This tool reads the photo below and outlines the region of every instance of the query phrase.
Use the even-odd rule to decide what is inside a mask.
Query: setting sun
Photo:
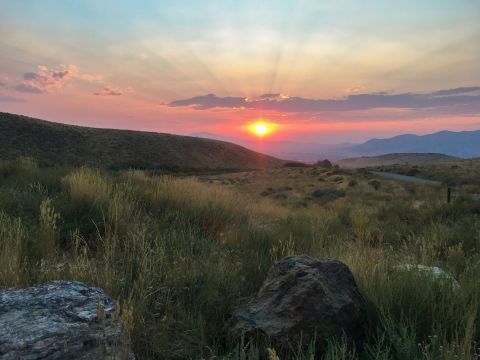
[[[264,135],[267,131],[267,126],[264,124],[260,123],[255,125],[255,132],[259,135]]]
[[[249,125],[248,128],[250,132],[259,137],[262,137],[269,134],[273,131],[276,126],[277,125],[263,120],[257,120]]]

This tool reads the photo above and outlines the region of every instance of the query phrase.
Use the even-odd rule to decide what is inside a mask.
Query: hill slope
[[[442,154],[432,153],[396,153],[392,154],[388,154],[376,156],[366,156],[344,159],[334,162],[343,168],[358,168],[375,166],[399,164],[407,164],[412,165],[421,164],[442,163],[448,161],[458,160],[458,158]]]
[[[464,158],[468,158],[480,156],[480,130],[478,131],[465,131],[459,132],[443,131],[422,136],[409,134],[401,135],[385,139],[373,139],[361,144],[350,147],[349,150],[352,154],[365,155],[376,155],[392,153],[440,153]]]
[[[22,156],[32,157],[45,164],[74,165],[87,165],[111,169],[134,168],[179,170],[186,169],[250,169],[282,165],[284,161],[249,150],[237,145],[221,141],[168,134],[121,130],[89,128],[55,123],[7,113],[0,113],[0,159],[12,159]]]

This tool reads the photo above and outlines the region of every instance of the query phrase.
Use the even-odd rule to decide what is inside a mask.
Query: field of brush
[[[447,161],[443,163],[436,163],[412,165],[398,164],[382,166],[376,166],[377,170],[393,172],[406,175],[415,176],[422,178],[439,181],[449,186],[457,187],[464,192],[470,193],[479,192],[480,186],[480,158],[474,158],[465,160]]]
[[[309,168],[282,168],[250,172],[209,175],[194,177],[152,176],[140,171],[106,172],[85,168],[41,168],[31,159],[0,162],[0,288],[20,287],[55,279],[75,279],[101,288],[122,303],[124,323],[138,358],[181,359],[266,359],[268,344],[254,341],[244,342],[229,336],[230,315],[235,306],[256,293],[273,263],[290,254],[305,254],[320,258],[338,259],[349,266],[367,303],[364,316],[365,344],[362,349],[348,349],[342,339],[332,340],[324,359],[471,359],[480,357],[480,281],[480,202],[475,196],[480,187],[464,163],[443,165],[421,170],[433,179],[456,171],[456,195],[449,205],[446,201],[446,188],[398,182],[375,177],[365,170]],[[398,265],[417,264],[441,267],[458,281],[458,288],[416,272],[397,271]],[[308,350],[291,353],[291,359],[313,359]],[[414,169],[401,168],[405,173]]]

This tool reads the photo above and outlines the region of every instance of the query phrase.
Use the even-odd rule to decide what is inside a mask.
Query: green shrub
[[[318,189],[312,192],[312,196],[316,198],[324,203],[328,202],[333,201],[346,195],[344,191],[342,190],[337,189],[334,187],[326,187],[328,188],[324,188]]]
[[[380,189],[382,184],[381,183],[380,181],[376,180],[372,180],[368,182],[369,185],[376,190],[379,190]]]

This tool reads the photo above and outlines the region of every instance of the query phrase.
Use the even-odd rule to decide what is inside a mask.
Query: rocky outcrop
[[[361,325],[361,315],[363,300],[358,290],[352,274],[346,265],[336,260],[321,260],[306,256],[290,256],[277,263],[269,272],[257,295],[245,305],[237,309],[234,313],[235,324],[233,328],[234,334],[238,336],[242,334],[268,337],[280,351],[292,345],[296,348],[300,344],[306,346],[315,341],[317,352],[322,352],[327,340],[332,337],[344,335],[350,340],[355,341],[359,340],[362,334]]]
[[[101,289],[89,287],[82,283],[73,281],[53,281],[45,284],[22,289],[9,289],[0,291],[0,359],[9,359],[134,359],[133,355],[123,334],[120,322],[114,319],[115,302],[107,296]]]

